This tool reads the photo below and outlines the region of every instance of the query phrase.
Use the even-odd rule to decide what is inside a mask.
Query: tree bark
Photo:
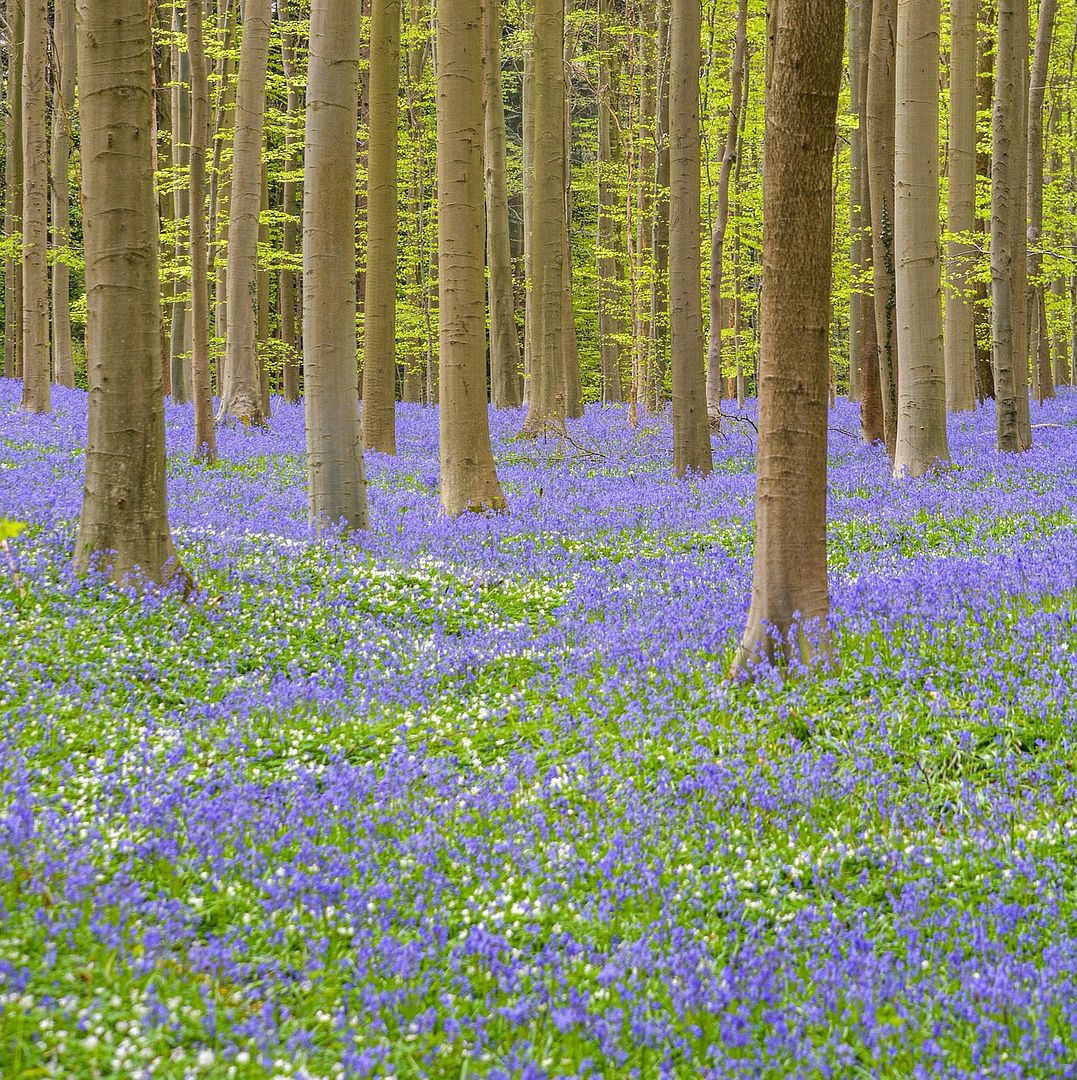
[[[654,265],[650,319],[652,338],[650,353],[652,367],[651,378],[653,398],[645,401],[646,407],[656,411],[666,398],[666,376],[669,369],[669,213],[670,209],[669,70],[670,35],[669,0],[658,0],[657,50],[658,58],[658,72],[656,84],[655,163],[652,246]]]
[[[190,146],[188,140],[191,128],[190,66],[188,53],[179,45],[185,30],[184,17],[180,4],[173,5],[171,27],[173,36],[171,101],[172,105],[172,162],[180,170],[188,169],[190,161]],[[192,325],[190,302],[184,297],[189,288],[184,276],[177,277],[175,287],[178,295],[171,307],[170,360],[172,398],[175,403],[187,403],[193,399],[193,381],[190,348]],[[185,227],[190,214],[190,185],[176,184],[173,197],[173,211],[176,224],[175,259],[178,272],[189,264],[189,224]]]
[[[22,82],[22,127],[24,172],[22,212],[23,232],[23,374],[22,407],[31,412],[51,412],[50,367],[48,241],[48,151],[45,74],[47,62],[48,9],[47,0],[26,0],[25,23],[25,45]]]
[[[189,198],[192,313],[191,358],[195,429],[195,455],[212,464],[217,459],[211,380],[209,310],[209,251],[207,213],[206,163],[209,139],[209,87],[207,61],[203,38],[204,0],[187,0],[186,14],[190,68],[191,104]]]
[[[75,378],[73,356],[70,301],[70,269],[66,259],[70,242],[70,182],[71,132],[74,125],[76,48],[74,0],[55,0],[54,33],[58,79],[53,92],[51,163],[52,177],[52,246],[57,255],[52,266],[52,347],[53,377],[60,386],[73,387]]]
[[[9,30],[7,53],[7,110],[5,126],[5,234],[9,239],[21,234],[23,186],[22,106],[23,92],[22,84],[25,35],[25,17],[24,0],[7,0],[6,14]],[[8,256],[5,261],[5,323],[4,374],[8,377],[16,377],[22,374],[22,266],[14,257]]]
[[[286,174],[282,186],[283,215],[283,245],[286,258],[294,257],[299,250],[298,233],[299,206],[298,189],[295,177],[302,165],[299,155],[303,140],[297,135],[297,127],[302,121],[296,70],[296,41],[291,25],[293,14],[290,0],[281,0],[280,19],[287,24],[282,30],[282,67],[287,86],[284,146]],[[286,402],[293,403],[299,401],[300,377],[296,274],[291,268],[286,267],[280,271],[279,288],[282,339],[284,356],[283,379],[283,395]]]
[[[860,27],[861,19],[868,17],[863,0],[847,0],[847,29],[848,47],[850,132],[849,136],[850,156],[849,160],[850,268],[851,276],[848,313],[848,398],[850,402],[859,401],[861,394],[861,378],[860,365],[863,346],[863,329],[861,324],[862,298],[860,284],[864,271],[864,236],[863,223],[864,213],[861,205],[863,162],[863,141],[860,123],[860,87],[861,71],[860,58],[861,38]]]
[[[899,372],[895,272],[894,231],[895,95],[896,0],[874,0],[872,18],[867,87],[867,152],[871,205],[874,301],[879,352],[880,382],[885,443],[891,459],[895,457],[897,427],[897,393]]]
[[[936,0],[898,0],[897,16],[894,240],[896,253],[897,348],[902,360],[899,373],[898,414],[894,477],[920,477],[950,458],[947,440],[939,215],[939,175],[938,154],[923,152],[925,133],[939,131],[939,7]]]
[[[991,327],[992,309],[990,283],[980,275],[976,285],[976,386],[977,400],[981,403],[995,396],[992,363]],[[994,5],[983,4],[980,9],[981,18],[977,27],[977,49],[978,53],[977,88],[978,117],[990,116],[993,108],[996,11]],[[978,186],[990,191],[992,171],[990,141],[982,138],[978,122],[977,162]],[[991,229],[991,216],[989,208],[986,215],[979,215],[977,223],[983,250],[987,250]]]
[[[733,57],[730,71],[731,91],[731,102],[724,149],[719,173],[715,222],[710,245],[709,306],[710,321],[707,360],[706,400],[708,412],[712,419],[719,417],[722,391],[721,363],[723,316],[722,295],[725,240],[729,219],[729,195],[731,175],[735,164],[742,103],[747,46],[747,0],[739,0]]]
[[[88,326],[89,424],[84,494],[75,555],[76,568],[84,571],[106,559],[113,579],[121,581],[143,577],[160,582],[181,573],[171,538],[167,512],[163,374],[160,358],[161,319],[157,219],[152,150],[151,36],[145,0],[78,0],[78,55]]]
[[[227,335],[219,419],[230,418],[249,425],[264,425],[257,343],[258,236],[261,201],[261,182],[265,97],[270,21],[270,0],[246,0],[243,12],[243,27],[236,100],[227,249]]]
[[[949,241],[946,301],[945,373],[947,409],[952,412],[969,411],[976,405],[976,365],[974,276],[976,255],[973,236],[976,224],[977,56],[976,30],[977,0],[951,0],[951,39],[948,173],[948,231],[960,237]]]
[[[673,387],[674,474],[681,477],[691,472],[707,475],[712,469],[712,460],[706,392],[701,287],[701,183],[699,98],[701,55],[701,0],[671,0],[670,106],[670,234],[669,285]]]
[[[826,557],[828,342],[832,247],[832,172],[843,45],[844,0],[779,0],[772,9],[770,22],[764,170],[764,238],[758,470],[752,600],[746,629],[734,665],[734,672],[749,670],[758,660],[782,661],[793,651],[806,661],[827,648],[825,636],[829,605]]]
[[[397,175],[401,0],[372,0],[370,41],[367,236],[367,266],[374,269],[365,276],[362,429],[365,449],[388,454],[396,454],[395,413],[396,370],[396,301],[398,244]]]
[[[355,382],[356,269],[355,218],[356,133],[358,117],[358,72],[361,13],[359,0],[313,0],[311,11],[306,134],[304,161],[303,241],[304,364],[309,512],[310,522],[319,531],[337,525],[360,530],[369,524],[358,397]]]
[[[482,43],[482,0],[442,0],[437,23],[437,156],[439,227],[440,356],[440,451],[442,508],[451,518],[470,510],[504,510],[505,502],[496,473],[490,438],[485,373],[486,347],[484,257],[485,242],[484,209]],[[552,187],[560,202],[560,173],[554,173]],[[557,113],[555,133],[559,144],[562,116]],[[559,229],[548,229],[560,246]],[[547,118],[546,113],[539,113],[539,131]],[[559,69],[553,82],[563,87]]]

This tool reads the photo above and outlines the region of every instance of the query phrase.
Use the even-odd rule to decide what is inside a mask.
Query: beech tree
[[[358,396],[355,384],[356,251],[354,238],[356,146],[355,134],[357,126],[360,0],[313,0],[311,9],[304,180],[303,231],[304,372],[309,505],[310,522],[318,529],[341,524],[354,530],[369,524]]]
[[[484,183],[483,155],[484,127],[482,68],[482,0],[442,0],[437,21],[437,187],[439,214],[440,413],[441,506],[450,517],[472,510],[502,510],[506,505],[496,473],[490,438],[485,375],[486,345]],[[557,325],[561,314],[559,290],[554,292]],[[560,193],[560,174],[551,186]],[[552,224],[547,231],[556,236],[560,230]],[[557,88],[563,85],[558,71]]]
[[[70,269],[68,259],[70,236],[70,183],[71,133],[75,125],[76,48],[74,0],[54,0],[55,81],[53,92],[51,152],[50,158],[52,203],[52,247],[56,253],[51,272],[52,307],[52,348],[53,376],[56,383],[69,388],[75,386],[70,299]]]
[[[832,264],[832,174],[844,23],[844,0],[781,0],[770,13],[764,176],[763,289],[758,465],[752,598],[746,630],[734,663],[734,672],[745,671],[761,658],[780,662],[792,652],[809,661],[824,644],[829,604],[826,559],[826,474],[830,284]]]
[[[118,582],[140,575],[161,583],[181,572],[170,533],[167,511],[163,379],[160,344],[161,320],[157,217],[152,150],[151,35],[144,0],[77,0],[77,31],[84,218],[83,233],[86,260],[89,423],[84,494],[75,557],[76,566],[84,571],[103,558]]]

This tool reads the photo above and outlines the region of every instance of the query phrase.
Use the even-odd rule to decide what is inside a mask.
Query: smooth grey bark
[[[51,164],[52,246],[55,256],[51,273],[52,309],[52,354],[53,376],[57,384],[73,388],[75,379],[72,340],[70,296],[70,270],[66,257],[70,240],[70,185],[71,133],[74,127],[76,58],[75,13],[73,0],[56,0],[54,10],[55,65],[57,78],[53,88]]]

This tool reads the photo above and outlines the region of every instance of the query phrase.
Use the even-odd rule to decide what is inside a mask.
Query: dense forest
[[[646,1080],[1073,1076],[1077,1059],[1077,664],[1077,83],[1076,0],[0,0],[3,205],[0,412],[0,1077],[9,1078]]]

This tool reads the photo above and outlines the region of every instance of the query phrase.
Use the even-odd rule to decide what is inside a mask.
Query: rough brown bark
[[[680,477],[692,472],[707,475],[712,469],[712,457],[706,391],[701,286],[701,203],[699,90],[701,59],[701,0],[671,0],[670,92],[670,235],[669,284],[673,391],[674,472]]]
[[[313,0],[311,11],[306,136],[304,162],[303,243],[304,363],[309,513],[311,524],[318,529],[340,525],[354,530],[368,527],[368,510],[358,398],[355,383],[356,253],[354,231],[360,13],[359,0]]]
[[[89,426],[84,494],[75,555],[76,566],[83,571],[107,558],[113,578],[120,581],[143,576],[159,583],[180,572],[168,525],[162,371],[160,360],[160,295],[157,222],[151,138],[151,42],[145,0],[78,0],[78,56],[88,323]]]
[[[439,224],[440,360],[440,451],[442,508],[450,517],[472,510],[502,510],[506,505],[496,474],[490,438],[485,373],[486,347],[484,257],[485,242],[484,203],[481,0],[442,0],[437,24],[437,157]],[[555,194],[560,194],[560,173],[553,176]],[[556,118],[558,141],[562,119],[559,112]],[[561,74],[558,70],[554,81],[561,87]],[[557,227],[549,229],[559,242]]]
[[[781,0],[772,7],[765,135],[763,288],[758,469],[752,603],[744,636],[734,664],[734,672],[747,670],[760,659],[783,661],[792,651],[807,661],[823,648],[829,607],[826,559],[827,378],[832,241],[832,200],[831,181],[842,58],[844,7],[842,0]]]

